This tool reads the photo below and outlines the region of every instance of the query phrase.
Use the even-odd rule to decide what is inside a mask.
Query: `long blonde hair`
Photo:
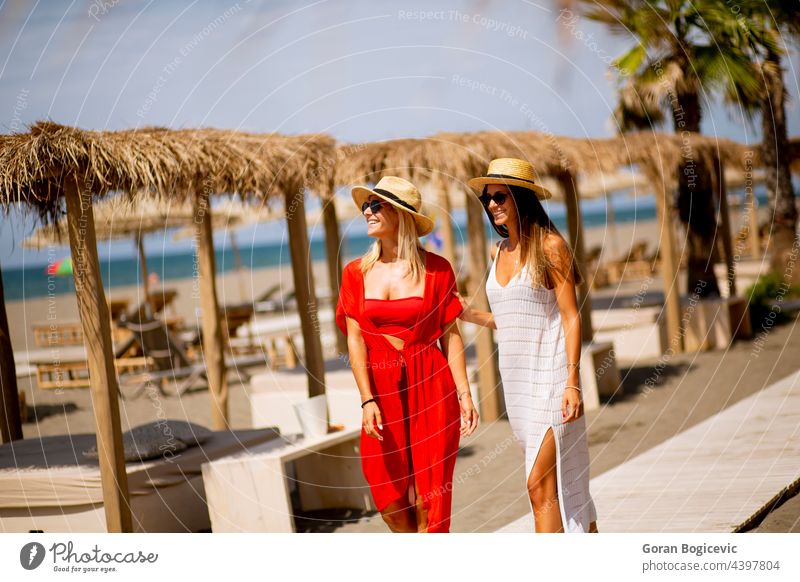
[[[419,241],[415,220],[409,213],[395,208],[398,218],[398,241],[397,258],[401,260],[409,260],[410,272],[414,281],[418,280],[424,272],[424,266],[420,252],[422,247]],[[360,266],[363,273],[367,273],[381,256],[382,248],[380,239],[376,239],[362,257]]]

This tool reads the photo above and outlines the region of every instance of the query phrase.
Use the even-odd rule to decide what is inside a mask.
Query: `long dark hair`
[[[517,218],[519,226],[520,254],[522,266],[527,266],[533,277],[534,285],[552,288],[554,284],[553,274],[558,273],[565,277],[567,268],[571,269],[576,286],[584,281],[570,248],[569,266],[551,261],[544,249],[544,242],[548,234],[554,234],[563,239],[569,250],[569,244],[548,216],[535,192],[519,186],[508,185],[517,213]],[[494,218],[488,206],[483,206],[492,226],[502,238],[509,238],[508,226],[495,224]],[[483,194],[487,195],[487,186],[484,185]]]

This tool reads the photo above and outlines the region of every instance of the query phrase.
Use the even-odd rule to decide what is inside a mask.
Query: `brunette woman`
[[[495,250],[486,286],[491,313],[471,310],[465,302],[462,320],[497,329],[499,365],[508,417],[515,436],[524,448],[528,492],[537,532],[576,532],[597,531],[595,507],[589,491],[589,457],[579,375],[581,333],[575,286],[582,281],[568,245],[546,214],[540,199],[550,198],[550,193],[536,182],[533,166],[524,160],[504,158],[491,161],[486,175],[469,181],[469,185],[479,196],[494,229],[503,239]]]

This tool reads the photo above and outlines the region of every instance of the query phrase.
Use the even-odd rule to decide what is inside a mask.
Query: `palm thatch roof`
[[[151,198],[131,197],[120,194],[107,197],[93,204],[93,212],[97,240],[104,240],[135,237],[168,229],[181,228],[176,238],[188,238],[195,235],[194,225],[196,218],[194,206],[190,200],[172,200],[166,197]],[[212,230],[217,231],[260,221],[284,219],[283,213],[271,209],[264,204],[252,205],[242,201],[226,200],[212,208]],[[36,229],[33,234],[23,241],[24,246],[32,248],[41,249],[49,245],[62,245],[68,243],[68,228],[66,217],[62,216],[55,222],[43,225]]]
[[[693,134],[682,135],[641,132],[605,139],[572,138],[537,132],[480,132],[476,133],[440,133],[428,138],[391,140],[350,146],[347,152],[340,150],[335,179],[338,186],[377,181],[382,175],[396,175],[418,182],[441,179],[466,184],[467,179],[484,174],[490,160],[499,157],[516,157],[530,160],[534,164],[540,179],[555,178],[565,172],[575,175],[616,174],[621,167],[638,166],[650,179],[659,176],[662,171],[668,187],[675,187],[678,166],[686,159],[707,163],[717,155],[727,167],[746,170],[760,164],[760,147],[743,145],[729,140]]]
[[[101,197],[115,191],[124,191],[132,197],[157,194],[176,199],[183,199],[196,192],[239,194],[244,197],[259,196],[264,198],[309,189],[319,191],[322,184],[329,183],[334,164],[335,144],[331,137],[324,135],[285,136],[276,134],[258,134],[206,128],[177,130],[153,127],[118,131],[88,131],[48,122],[37,122],[25,133],[0,136],[0,205],[7,206],[20,202],[36,209],[47,220],[55,219],[60,212],[61,186],[64,180],[73,176],[83,181],[94,195]]]

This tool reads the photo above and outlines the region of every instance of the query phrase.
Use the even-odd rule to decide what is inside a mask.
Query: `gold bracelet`
[[[581,388],[577,387],[579,386],[572,385],[569,385],[565,386],[565,389],[570,388],[572,388],[578,391],[579,392],[581,392]]]
[[[470,394],[469,390],[462,392],[458,394],[458,400],[461,401],[462,397],[468,394]]]
[[[580,369],[580,363],[568,363],[567,365],[568,369],[571,368]]]

